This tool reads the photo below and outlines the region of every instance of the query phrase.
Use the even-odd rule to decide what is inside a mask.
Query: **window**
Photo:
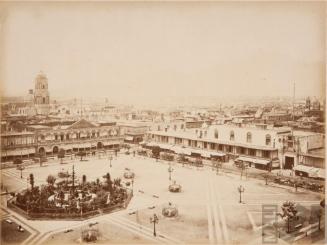
[[[234,141],[235,138],[234,131],[231,131],[230,134],[230,140],[233,141]]]
[[[219,130],[215,129],[214,136],[217,140],[219,135],[218,132],[218,131]]]
[[[177,129],[177,125],[174,125],[174,129],[176,132]]]
[[[203,142],[203,147],[206,148],[207,148],[207,142]]]
[[[42,100],[43,104],[47,103],[45,101],[45,97],[41,98],[44,100]]]
[[[243,154],[245,154],[245,148],[241,147],[240,149],[240,153]]]
[[[215,144],[213,143],[210,144],[210,149],[214,150],[215,148]]]
[[[269,158],[270,156],[270,152],[268,151],[263,151],[263,157],[265,158]]]
[[[268,133],[266,136],[265,143],[266,141],[266,145],[270,145],[271,143],[271,137]]]
[[[221,151],[223,151],[223,145],[221,144],[218,145],[218,150]]]
[[[255,156],[255,150],[254,149],[250,149],[249,150],[248,149],[249,155],[254,156]]]
[[[181,124],[181,129],[184,129],[184,124]]]
[[[248,132],[246,137],[246,141],[247,143],[251,143],[252,139],[252,134],[249,132]]]
[[[58,135],[55,135],[55,140],[58,140]],[[42,140],[42,135],[41,138]]]
[[[69,134],[66,134],[66,139],[69,140]]]

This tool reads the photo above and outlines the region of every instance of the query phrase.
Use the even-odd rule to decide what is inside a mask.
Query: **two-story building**
[[[291,132],[291,128],[275,128],[264,125],[225,125],[215,125],[207,126],[205,123],[202,128],[174,131],[175,130],[157,131],[151,131],[148,135],[148,145],[157,145],[162,148],[166,148],[173,151],[191,155],[198,154],[204,157],[209,158],[217,156],[224,157],[224,161],[230,158],[246,162],[251,166],[266,168],[270,166],[275,168],[280,166],[281,158],[277,152],[283,147],[283,137]]]
[[[114,123],[96,124],[82,119],[69,125],[56,125],[51,127],[42,125],[29,126],[30,131],[33,127],[33,131],[17,132],[7,132],[1,134],[1,160],[11,160],[17,157],[25,158],[32,157],[38,154],[45,155],[53,155],[58,153],[61,148],[67,153],[72,153],[87,150],[85,151],[100,150],[111,150],[118,149],[123,142],[124,138],[119,126]]]

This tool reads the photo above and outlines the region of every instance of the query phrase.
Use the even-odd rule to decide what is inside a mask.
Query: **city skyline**
[[[1,4],[2,40],[1,79],[4,96],[26,95],[29,89],[33,89],[35,77],[40,70],[44,71],[49,80],[50,97],[108,97],[113,100],[122,100],[128,103],[153,103],[164,97],[222,97],[292,96],[294,81],[296,85],[296,97],[310,96],[325,97],[325,40],[324,25],[325,3],[235,3],[153,3],[149,4],[107,3],[97,4],[97,8],[88,3],[62,4],[58,3],[46,4]]]

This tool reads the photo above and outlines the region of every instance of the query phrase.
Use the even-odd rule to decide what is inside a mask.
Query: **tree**
[[[196,166],[203,166],[203,162],[202,162],[201,158],[196,158],[195,163]]]
[[[65,150],[64,149],[60,149],[58,153],[58,156],[57,156],[60,160],[61,158],[61,165],[63,163],[63,159],[65,156]]]
[[[30,184],[31,186],[31,190],[33,190],[34,186],[34,175],[31,173],[29,177]]]
[[[247,164],[242,161],[239,166],[239,167],[241,171],[241,180],[243,176],[243,173],[246,169],[247,168]]]
[[[287,233],[290,233],[290,222],[294,220],[297,216],[297,209],[295,205],[295,203],[289,201],[285,201],[287,202],[284,202],[281,208],[282,208],[282,213],[280,213],[276,214],[280,216],[284,219],[286,219],[287,225]]]
[[[152,151],[153,157],[157,159],[158,161],[160,154],[160,147],[157,146],[153,148]]]
[[[183,167],[184,165],[187,160],[184,154],[179,154],[177,160],[179,163],[182,163]]]
[[[98,186],[100,185],[100,181],[98,177],[96,180],[97,187]]]
[[[56,178],[52,175],[48,175],[47,179],[46,180],[48,184],[53,186],[56,180]]]
[[[318,228],[320,231],[321,227],[321,219],[324,213],[322,209],[323,208],[319,208],[316,212],[316,215],[318,219]]]
[[[59,193],[60,203],[62,207],[64,201],[65,195],[63,191],[61,190]]]
[[[106,176],[105,176],[108,187],[108,189],[111,195],[113,191],[111,178],[109,173],[107,173]]]
[[[15,160],[14,158],[13,164],[18,165],[22,164],[22,159],[20,158],[16,158]]]
[[[86,152],[84,151],[79,151],[76,155],[81,157],[80,160],[81,162],[83,158],[84,157],[86,156]]]
[[[114,179],[114,185],[117,186],[121,186],[121,178],[118,178]]]
[[[87,179],[86,175],[83,175],[82,177],[82,181],[83,187],[86,183],[86,179]]]

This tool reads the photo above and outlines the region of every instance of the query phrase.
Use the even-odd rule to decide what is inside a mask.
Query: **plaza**
[[[204,244],[242,244],[247,240],[249,245],[262,240],[262,216],[263,205],[277,205],[278,213],[284,201],[292,201],[309,210],[312,206],[318,206],[324,195],[300,189],[296,192],[293,188],[289,188],[272,184],[265,185],[265,181],[257,179],[247,179],[235,173],[221,171],[217,174],[212,168],[184,166],[175,162],[168,162],[147,157],[119,154],[110,161],[108,156],[95,156],[86,158],[86,161],[81,161],[77,158],[72,160],[67,158],[61,165],[59,158],[42,166],[34,165],[26,167],[22,172],[22,178],[19,170],[12,168],[2,170],[2,182],[9,192],[17,192],[28,187],[28,176],[33,173],[35,181],[35,186],[45,184],[47,176],[51,174],[56,176],[58,172],[63,171],[71,172],[74,164],[77,180],[82,181],[82,176],[86,174],[88,181],[93,181],[109,172],[112,178],[121,178],[123,186],[131,180],[123,177],[128,169],[135,174],[132,184],[128,184],[126,188],[133,190],[133,197],[126,209],[109,214],[105,214],[82,221],[62,220],[28,220],[6,207],[6,199],[2,198],[2,209],[9,213],[5,216],[15,220],[16,218],[31,235],[22,244],[54,244],[62,241],[66,244],[79,243],[82,231],[88,229],[90,222],[98,222],[92,227],[100,233],[98,243],[139,243]],[[166,217],[162,215],[162,208],[170,202],[178,208],[178,217]],[[169,191],[169,185],[175,181],[182,187],[180,192],[175,193]],[[157,235],[153,236],[153,223],[150,223],[150,219],[155,213],[159,219],[156,225]],[[292,236],[277,240],[286,244],[292,242]],[[238,188],[241,184],[244,188],[241,204]],[[169,166],[173,169],[170,174],[168,170]]]

